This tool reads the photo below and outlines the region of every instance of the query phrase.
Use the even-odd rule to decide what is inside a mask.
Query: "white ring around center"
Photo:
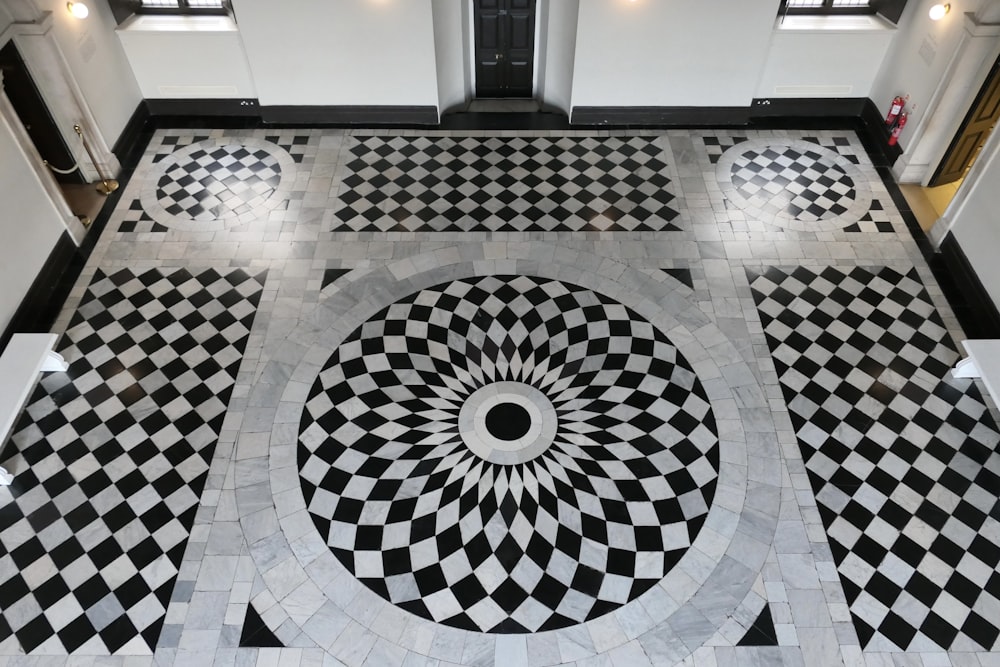
[[[470,450],[485,460],[502,465],[514,465],[532,460],[548,449],[554,440],[559,420],[554,407],[546,395],[530,385],[521,382],[503,381],[484,386],[473,392],[466,400],[459,413],[459,429],[461,437]],[[492,408],[503,403],[514,403],[527,411],[530,421],[529,428],[523,436],[514,440],[503,440],[491,434],[486,425],[486,416]]]

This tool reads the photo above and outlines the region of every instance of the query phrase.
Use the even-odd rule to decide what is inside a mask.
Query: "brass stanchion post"
[[[91,149],[88,142],[84,136],[80,124],[75,124],[74,129],[81,139],[84,147],[94,166],[97,171],[101,181],[97,186],[97,191],[106,196],[119,189],[119,184],[118,180],[106,178]]]

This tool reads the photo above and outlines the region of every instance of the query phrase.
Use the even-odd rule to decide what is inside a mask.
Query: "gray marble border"
[[[870,210],[873,196],[869,183],[870,179],[853,163],[845,157],[821,145],[799,139],[768,138],[764,139],[750,139],[735,145],[724,152],[717,163],[715,175],[722,192],[736,207],[760,221],[803,232],[838,230],[857,222]],[[769,201],[758,195],[748,198],[732,183],[732,172],[735,161],[741,157],[749,150],[763,151],[769,148],[781,152],[786,148],[820,153],[850,177],[855,183],[856,198],[844,214],[827,219],[808,221],[795,218],[786,211],[769,211]]]
[[[266,589],[257,595],[263,607],[277,602],[283,614],[270,614],[279,626],[291,622],[318,645],[350,665],[364,639],[383,640],[415,653],[436,656],[425,640],[429,636],[441,645],[482,644],[499,665],[512,650],[520,655],[528,638],[523,635],[487,635],[459,630],[421,619],[392,605],[357,581],[330,552],[311,522],[300,488],[296,454],[298,424],[310,386],[336,347],[370,316],[403,296],[449,280],[496,274],[526,274],[564,281],[594,289],[630,307],[663,331],[690,363],[705,388],[716,417],[720,439],[720,475],[715,499],[704,526],[691,548],[659,585],[611,614],[580,625],[543,634],[563,648],[560,658],[583,659],[638,639],[648,654],[672,663],[684,659],[714,634],[745,598],[765,561],[776,525],[782,475],[780,454],[764,391],[734,345],[713,322],[684,296],[687,291],[673,281],[661,283],[615,260],[545,244],[487,243],[445,247],[366,271],[355,271],[348,280],[329,285],[315,311],[283,340],[251,389],[252,403],[275,414],[274,425],[244,425],[240,437],[262,430],[271,431],[269,452],[236,462],[237,504],[243,531]],[[748,457],[749,439],[753,441],[754,456]],[[617,634],[609,634],[610,623],[615,625]]]
[[[269,211],[288,198],[296,179],[297,166],[289,153],[276,144],[258,138],[223,136],[196,142],[180,148],[154,165],[152,169],[142,177],[142,187],[139,199],[144,210],[153,220],[174,229],[193,232],[210,232],[221,231],[231,226],[252,221],[261,217],[261,211]],[[260,201],[249,202],[252,211],[238,215],[231,211],[228,215],[209,221],[198,221],[169,213],[159,202],[157,196],[158,182],[169,170],[198,150],[208,150],[234,144],[241,145],[252,150],[264,150],[276,158],[280,172],[279,185],[269,197]]]

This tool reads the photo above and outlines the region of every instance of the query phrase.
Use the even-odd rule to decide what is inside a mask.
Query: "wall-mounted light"
[[[67,9],[76,19],[85,19],[89,14],[89,10],[87,6],[80,2],[67,2]]]
[[[929,11],[929,17],[935,21],[939,20],[949,13],[950,9],[950,4],[934,4]]]

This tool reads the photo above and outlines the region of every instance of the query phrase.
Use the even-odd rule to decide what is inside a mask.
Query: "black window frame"
[[[230,0],[223,0],[223,8],[197,8],[188,7],[184,1],[183,6],[162,8],[150,7],[143,7],[140,0],[107,0],[116,22],[120,25],[135,15],[166,15],[197,16],[201,15],[216,16],[231,16],[235,19]]]
[[[782,0],[781,6],[779,11],[781,15],[868,15],[877,13],[878,9],[875,2],[869,1],[868,5],[864,6],[845,6],[835,7],[832,0],[823,0],[822,6],[814,7],[802,7],[788,6],[787,0]]]
[[[175,7],[153,7],[143,5],[142,0],[134,0],[128,4],[132,4],[132,12],[136,14],[157,15],[228,15],[232,14],[229,0],[223,0],[221,7],[193,7],[189,5],[188,0],[177,0],[179,6]]]

